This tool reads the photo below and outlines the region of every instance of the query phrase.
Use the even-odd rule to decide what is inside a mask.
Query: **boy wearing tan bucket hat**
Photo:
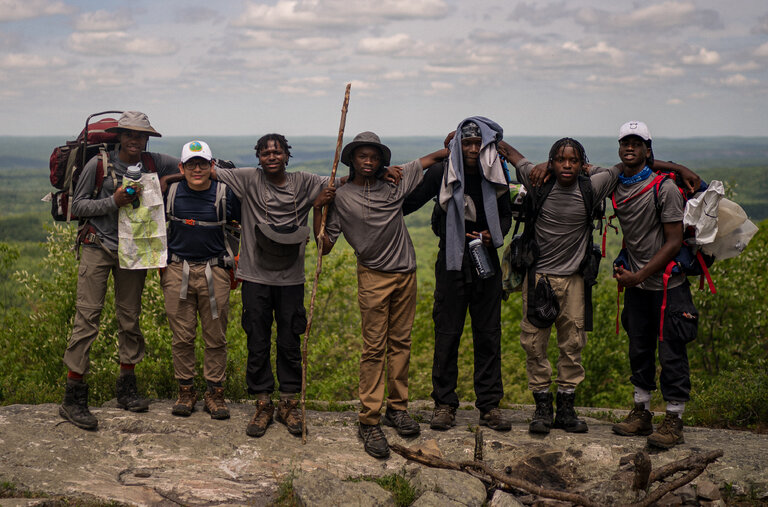
[[[116,384],[118,407],[134,412],[142,412],[148,410],[149,402],[138,394],[134,367],[144,358],[145,344],[139,325],[142,292],[147,270],[130,270],[120,268],[118,260],[118,209],[130,205],[136,196],[128,194],[122,183],[127,167],[142,162],[144,172],[155,170],[160,177],[178,172],[179,159],[168,155],[145,152],[148,138],[161,136],[151,125],[146,115],[136,111],[125,111],[119,119],[117,126],[107,130],[119,133],[119,145],[109,154],[108,172],[98,192],[95,183],[98,157],[93,157],[84,167],[74,191],[71,210],[74,215],[86,219],[79,233],[83,245],[78,274],[76,311],[73,329],[64,356],[68,372],[64,400],[58,411],[63,418],[84,429],[95,430],[99,424],[88,408],[88,387],[83,376],[88,372],[90,347],[98,336],[99,324],[109,277],[112,272],[115,289],[115,308],[118,324],[118,352],[121,372]]]
[[[389,446],[380,424],[380,420],[403,436],[417,435],[420,431],[419,425],[408,415],[408,375],[412,327],[416,304],[416,263],[415,252],[403,219],[402,206],[405,196],[418,185],[422,178],[422,170],[447,156],[447,150],[440,150],[402,166],[402,179],[398,185],[379,179],[385,168],[390,165],[391,151],[373,132],[362,132],[343,148],[340,160],[351,168],[348,183],[338,190],[328,216],[327,233],[324,237],[323,254],[329,252],[342,232],[357,256],[358,298],[361,314],[363,347],[360,364],[359,392],[361,405],[359,416],[359,433],[367,453],[376,458],[386,458],[389,454]],[[386,370],[387,407],[383,419],[380,413],[384,400]],[[319,232],[320,224],[316,214],[315,233]]]

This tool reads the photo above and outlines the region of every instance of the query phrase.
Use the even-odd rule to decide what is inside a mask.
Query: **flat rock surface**
[[[213,421],[198,401],[197,410],[189,419],[171,416],[172,400],[154,401],[147,413],[135,414],[116,408],[113,402],[91,410],[99,420],[99,431],[86,432],[59,418],[57,404],[0,406],[0,482],[12,482],[17,489],[59,495],[117,501],[137,505],[261,505],[270,503],[278,494],[279,485],[291,475],[321,469],[340,479],[385,475],[405,471],[412,474],[415,465],[393,453],[387,460],[372,459],[364,452],[357,434],[355,411],[337,412],[308,411],[309,433],[306,445],[276,422],[261,439],[248,437],[244,430],[254,410],[249,403],[230,403],[231,420]],[[544,437],[530,435],[527,430],[532,407],[522,406],[503,411],[514,422],[511,432],[500,433],[484,428],[484,462],[501,471],[508,465],[514,473],[547,487],[590,493],[590,487],[610,480],[619,470],[619,460],[645,447],[645,438],[623,437],[612,434],[610,423],[586,417],[589,427],[588,434],[570,434],[557,430]],[[725,456],[709,466],[697,481],[709,480],[720,488],[729,483],[737,494],[755,492],[759,498],[768,495],[768,436],[747,432],[685,427],[685,443],[665,452],[649,451],[654,468],[699,452],[722,449]],[[458,410],[456,427],[446,432],[434,431],[423,421],[421,436],[405,440],[397,435],[392,428],[383,428],[389,441],[408,446],[437,447],[447,460],[472,460],[475,438],[469,427],[477,426],[478,410]],[[417,419],[429,421],[432,402],[417,401],[410,406]]]

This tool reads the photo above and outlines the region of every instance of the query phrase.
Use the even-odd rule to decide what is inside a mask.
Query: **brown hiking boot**
[[[246,429],[246,435],[254,437],[261,437],[266,431],[268,426],[272,423],[272,419],[275,407],[271,400],[256,400],[256,411]]]
[[[211,387],[204,393],[204,410],[210,414],[212,419],[221,420],[230,418],[230,414],[224,399],[224,387]]]
[[[651,446],[668,449],[678,444],[684,443],[683,430],[683,422],[679,416],[670,412],[666,412],[665,417],[662,422],[652,434],[648,436],[647,443]]]
[[[437,404],[434,409],[432,418],[430,424],[430,428],[436,430],[447,430],[454,426],[455,426],[455,420],[456,408],[448,405]]]
[[[274,419],[285,425],[290,433],[296,435],[301,435],[302,431],[302,418],[300,410],[298,408],[299,400],[293,399],[288,400],[279,400],[277,408],[277,412]]]
[[[197,399],[197,393],[192,384],[187,385],[179,385],[179,396],[172,408],[172,414],[177,416],[188,417],[194,410]]]
[[[652,419],[652,413],[645,409],[644,403],[635,403],[634,407],[623,421],[612,426],[612,431],[618,435],[627,436],[644,436],[649,435],[653,432]]]
[[[508,419],[504,418],[502,412],[497,406],[486,412],[481,414],[479,421],[479,425],[488,427],[496,431],[509,431],[511,428],[511,423]]]

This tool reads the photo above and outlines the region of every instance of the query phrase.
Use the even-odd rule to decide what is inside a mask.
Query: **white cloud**
[[[716,51],[710,51],[704,48],[700,48],[697,54],[689,55],[682,56],[682,63],[689,65],[714,65],[720,62],[720,54]]]
[[[276,30],[291,30],[311,28],[323,28],[344,27],[350,30],[355,30],[387,20],[425,19],[440,19],[448,13],[448,6],[444,0],[358,0],[351,2],[344,0],[278,0],[273,6],[252,2],[247,4],[243,13],[233,22],[233,26],[260,28]]]
[[[74,9],[61,1],[39,0],[0,0],[0,22],[5,21],[14,21],[53,15],[62,15],[72,13]]]
[[[469,65],[448,65],[430,64],[425,66],[424,71],[429,73],[463,75],[471,75],[479,72],[481,68],[479,66]]]
[[[755,79],[751,79],[741,74],[734,74],[736,75],[729,76],[725,78],[720,78],[720,83],[726,86],[731,87],[742,87],[751,86],[757,84],[759,81]]]
[[[327,95],[327,91],[323,90],[314,89],[309,87],[302,86],[288,85],[279,85],[278,90],[282,93],[293,95],[303,95],[310,96],[314,97]]]
[[[535,26],[541,26],[549,24],[558,19],[572,17],[575,11],[574,9],[567,9],[565,2],[554,3],[546,5],[542,5],[542,3],[536,3],[520,2],[507,19],[514,21],[525,21]]]
[[[757,48],[755,50],[753,53],[755,56],[762,57],[768,57],[768,42],[765,42]]]
[[[744,62],[731,62],[721,67],[720,66],[720,70],[728,72],[742,72],[758,70],[764,67],[763,66],[752,60]]]
[[[365,91],[372,90],[378,88],[378,87],[375,83],[361,80],[351,80],[353,90]]]
[[[121,54],[136,54],[146,56],[161,56],[174,54],[179,50],[179,46],[172,40],[149,37],[142,38],[130,35],[124,32],[75,32],[70,35],[67,41],[68,48],[77,53],[95,56],[107,56]]]
[[[388,37],[368,38],[361,39],[358,44],[358,52],[366,54],[397,54],[407,50],[415,45],[414,40],[408,35],[404,33],[399,33]]]
[[[708,9],[700,9],[692,2],[667,1],[659,3],[630,8],[616,13],[590,7],[579,9],[576,15],[576,21],[588,27],[594,27],[605,32],[619,32],[627,30],[641,30],[647,32],[654,32],[676,27],[718,29],[723,28],[723,23],[716,11]]]
[[[97,32],[120,31],[130,27],[134,24],[132,17],[127,11],[111,12],[104,10],[88,12],[79,15],[75,21],[75,30],[81,32]]]
[[[528,66],[535,68],[558,66],[579,67],[599,65],[606,65],[610,67],[619,67],[623,65],[625,55],[620,49],[613,47],[602,41],[595,43],[582,44],[575,41],[566,41],[560,44],[546,44],[530,43],[522,45],[518,52],[519,59],[525,59]],[[579,58],[574,58],[575,54]]]
[[[33,54],[17,53],[9,53],[0,57],[0,69],[17,70],[41,69],[62,67],[66,65],[65,60],[56,57],[48,58]]]
[[[436,81],[434,81],[430,83],[430,87],[434,90],[448,90],[452,89],[456,86],[455,85],[451,83]]]
[[[677,98],[671,98],[666,101],[667,106],[668,105],[682,105],[683,103],[683,101],[681,99]]]
[[[664,78],[667,77],[678,77],[684,75],[683,69],[676,67],[672,67],[661,65],[654,65],[654,66],[644,71],[644,74],[651,76],[660,77]]]
[[[254,30],[246,30],[237,41],[237,46],[241,48],[262,48],[305,51],[320,52],[336,49],[341,46],[341,41],[334,37],[288,37],[283,34],[276,34],[271,32]]]

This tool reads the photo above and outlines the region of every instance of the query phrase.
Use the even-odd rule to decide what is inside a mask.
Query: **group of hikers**
[[[511,422],[498,407],[503,396],[501,334],[502,271],[498,252],[514,221],[506,159],[533,201],[521,250],[529,255],[522,290],[521,345],[525,351],[528,382],[536,406],[528,431],[546,435],[553,427],[580,434],[589,430],[574,410],[575,389],[586,378],[581,356],[592,322],[591,292],[597,263],[592,246],[593,217],[606,198],[611,197],[624,236],[624,261],[614,266],[614,277],[626,292],[621,321],[628,336],[634,409],[612,429],[617,435],[648,435],[648,444],[667,449],[683,441],[681,416],[691,389],[686,344],[696,337],[697,315],[685,274],[665,275],[664,268],[682,247],[684,196],[671,179],[647,192],[657,170],[677,171],[689,187],[698,188],[698,176],[683,166],[654,160],[651,134],[643,122],[627,122],[619,130],[619,163],[609,168],[590,167],[583,145],[569,137],[554,142],[547,161],[536,166],[503,139],[502,127],[485,117],[468,117],[446,138],[445,147],[401,166],[391,166],[391,151],[374,132],[359,133],[341,152],[340,161],[350,168],[348,176],[337,179],[287,169],[292,149],[283,134],[266,134],[255,145],[258,167],[233,168],[218,164],[207,143],[196,139],[183,145],[180,158],[145,151],[149,137],[160,136],[143,113],[128,110],[118,120],[119,145],[107,155],[113,175],[96,188],[97,157],[85,164],[74,191],[71,211],[83,220],[74,327],[63,358],[68,371],[61,416],[81,428],[95,430],[99,424],[88,408],[89,349],[97,336],[110,271],[114,279],[120,373],[116,384],[117,406],[133,412],[147,411],[150,403],[138,391],[134,369],[144,356],[145,342],[138,324],[146,270],[121,269],[118,259],[118,210],[135,202],[122,180],[128,167],[144,160],[159,176],[164,188],[168,223],[168,265],[160,272],[167,316],[171,331],[174,374],[180,389],[171,413],[188,417],[196,408],[194,341],[199,318],[204,344],[204,409],[214,419],[230,418],[224,395],[230,279],[227,261],[231,255],[221,223],[232,218],[242,225],[236,277],[242,281],[242,326],[247,336],[247,392],[255,398],[255,411],[245,430],[250,437],[261,437],[275,419],[292,434],[302,435],[300,335],[306,331],[304,253],[309,236],[308,215],[313,210],[312,232],[323,255],[329,253],[342,233],[356,255],[362,342],[359,381],[359,434],[369,455],[384,459],[390,451],[381,423],[403,436],[418,436],[421,427],[407,412],[411,334],[417,299],[416,254],[403,217],[433,200],[432,227],[440,242],[435,266],[433,390],[434,409],[429,428],[446,431],[456,424],[458,352],[468,310],[472,323],[475,404],[480,413],[479,424],[497,431],[510,431]],[[658,347],[661,392],[667,404],[664,420],[653,430],[650,394],[656,389],[656,351]],[[556,394],[551,391],[553,371],[546,354],[552,324],[557,332]],[[276,385],[270,359],[273,321],[276,325],[277,406],[272,400]],[[327,223],[322,223],[322,209],[328,206]]]

